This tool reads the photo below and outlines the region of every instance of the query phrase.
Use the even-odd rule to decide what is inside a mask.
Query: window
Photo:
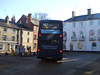
[[[3,50],[3,44],[0,44],[0,51]]]
[[[78,43],[78,49],[82,50],[80,49],[82,49],[82,44],[80,43]]]
[[[26,34],[29,35],[29,32]]]
[[[94,40],[95,39],[94,32],[93,30],[90,30],[90,40]]]
[[[34,43],[34,48],[36,48],[36,43]]]
[[[75,27],[75,23],[74,24],[73,22],[72,27]]]
[[[95,42],[93,42],[92,45],[92,47],[96,47],[97,46]]]
[[[12,41],[15,41],[15,36],[12,36]]]
[[[34,26],[34,30],[36,31],[37,29],[36,28],[38,27]]]
[[[76,37],[76,33],[74,31],[72,35],[74,36],[72,37]]]
[[[29,38],[27,38],[27,43],[29,43]]]
[[[83,33],[84,32],[80,31],[80,37],[83,38],[84,36],[83,37]]]
[[[100,20],[98,20],[98,24],[100,27]]]
[[[98,38],[100,41],[100,30],[98,30]]]
[[[63,27],[65,30],[67,28],[65,23]]]
[[[13,29],[13,33],[15,33],[15,29]]]
[[[68,36],[65,34],[67,34],[64,30],[63,34],[63,38],[64,37]]]
[[[4,28],[4,32],[7,32],[7,28]]]
[[[72,32],[71,40],[76,41],[77,40],[76,36],[76,32]]]
[[[80,27],[83,27],[83,22],[80,22],[79,26],[80,24]]]
[[[21,20],[20,23],[21,25]]]
[[[0,34],[1,36],[1,32],[0,30]]]
[[[93,26],[93,21],[90,21],[90,26]]]
[[[7,39],[6,35],[3,35],[3,40],[6,41],[6,37]]]
[[[63,41],[63,49],[66,50],[66,41]]]
[[[35,36],[34,39],[36,39],[36,34],[33,36]]]
[[[28,20],[26,20],[26,23],[28,23]]]

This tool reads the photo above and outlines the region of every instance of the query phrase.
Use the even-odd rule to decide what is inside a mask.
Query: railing
[[[67,38],[65,37],[63,37],[63,40],[67,40]]]
[[[71,40],[74,41],[78,40],[77,39],[75,36],[71,36]]]
[[[92,41],[95,41],[95,38],[91,38],[88,40]]]
[[[84,41],[85,39],[85,37],[81,37],[80,36],[79,41]]]

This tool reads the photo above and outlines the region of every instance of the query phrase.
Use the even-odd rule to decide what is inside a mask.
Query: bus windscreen
[[[60,34],[59,25],[60,24],[54,23],[43,23],[42,27],[41,28],[41,33],[44,34]]]
[[[55,23],[43,23],[42,28],[43,29],[51,29],[56,30],[54,29],[59,29],[59,24]]]

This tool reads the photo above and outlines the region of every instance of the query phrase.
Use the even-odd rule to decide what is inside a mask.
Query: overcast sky
[[[14,14],[16,18],[16,22],[24,13],[24,15],[28,15],[30,13],[34,14],[36,12],[47,13],[51,19],[58,20],[65,20],[71,17],[72,17],[72,11],[75,11],[77,16],[79,15],[83,15],[87,14],[87,9],[90,8],[93,10],[93,13],[100,13],[100,0],[0,0],[0,18],[4,19],[4,18],[8,15],[10,19],[11,19]]]

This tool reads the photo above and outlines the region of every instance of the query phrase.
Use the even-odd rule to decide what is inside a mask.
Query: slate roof
[[[30,22],[35,25],[39,25],[39,20],[35,18],[32,18],[33,21]],[[25,16],[28,20],[28,16],[24,15],[22,16]]]
[[[64,21],[65,22],[71,22],[80,21],[91,20],[100,19],[100,13],[95,13],[97,14],[86,15],[76,16],[72,18],[70,18]]]
[[[21,24],[15,23],[15,25],[19,27],[21,29],[32,31],[27,25],[23,24]]]
[[[17,24],[19,23],[14,23],[10,21],[9,21],[8,25],[7,23],[4,19],[0,19],[0,26],[5,27],[18,29],[22,29],[32,31],[27,25]]]
[[[16,25],[9,21],[9,23],[7,23],[4,19],[0,19],[0,26],[4,27],[13,28],[19,29],[20,28],[16,26]]]

